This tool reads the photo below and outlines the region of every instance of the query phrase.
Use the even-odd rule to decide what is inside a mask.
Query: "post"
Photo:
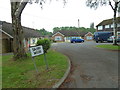
[[[46,58],[46,54],[44,52],[44,59],[46,66],[47,71],[48,69],[48,63]]]
[[[38,70],[36,65],[34,61],[34,57],[32,57],[32,62],[33,60],[34,66],[35,67],[37,74],[38,72]]]
[[[80,22],[78,18],[78,29],[80,26]]]

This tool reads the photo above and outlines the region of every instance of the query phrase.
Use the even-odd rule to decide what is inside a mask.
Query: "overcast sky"
[[[70,26],[78,26],[78,18],[80,21],[80,27],[90,27],[90,23],[94,22],[95,24],[96,25],[102,21],[102,20],[112,18],[113,16],[113,12],[110,6],[109,5],[101,7],[100,6],[97,10],[91,9],[88,7],[86,7],[85,0],[68,0],[67,4],[64,7],[63,0],[57,0],[59,1],[53,0],[52,0],[51,4],[49,1],[51,0],[45,0],[47,1],[46,4],[43,5],[43,9],[40,8],[42,7],[38,4],[27,4],[27,5],[24,10],[22,14],[22,25],[24,26],[33,28],[38,29],[44,28],[48,31],[53,31],[51,30],[55,27]],[[0,20],[4,21],[11,22],[11,15],[10,4],[10,0],[0,0]]]

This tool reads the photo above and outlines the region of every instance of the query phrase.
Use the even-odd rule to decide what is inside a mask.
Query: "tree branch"
[[[19,5],[15,13],[16,17],[19,17],[27,4],[29,0],[23,0]]]
[[[109,4],[114,11],[114,9],[112,5],[110,0],[109,3]]]

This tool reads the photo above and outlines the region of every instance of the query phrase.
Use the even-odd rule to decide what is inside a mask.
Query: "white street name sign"
[[[30,47],[30,50],[32,57],[40,55],[44,53],[43,48],[42,46],[36,46],[34,47]]]

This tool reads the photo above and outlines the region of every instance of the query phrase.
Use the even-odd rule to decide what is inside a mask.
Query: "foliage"
[[[42,55],[38,56],[34,58],[36,64],[38,69],[39,74],[36,74],[36,69],[35,71],[34,65],[30,56],[30,53],[28,56],[30,57],[25,59],[26,60],[21,59],[17,61],[15,61],[11,60],[11,59],[13,55],[0,56],[3,59],[0,59],[2,63],[2,88],[51,88],[58,80],[62,78],[68,66],[67,59],[67,57],[59,53],[52,50],[49,50],[47,54],[48,61],[49,65],[49,69],[47,72],[45,68],[46,66],[43,59],[45,57]]]
[[[96,30],[94,28],[90,28],[80,27],[81,28],[73,27],[54,27],[53,29],[53,33],[54,33],[61,30],[79,30],[85,32],[89,32],[94,33]]]
[[[42,45],[43,47],[44,53],[48,53],[47,52],[51,45],[51,43],[49,39],[40,39],[37,41],[37,45]]]
[[[52,34],[53,33],[46,30],[43,28],[37,31],[41,32],[39,33],[43,35],[43,36],[46,35],[50,35],[51,37]]]

